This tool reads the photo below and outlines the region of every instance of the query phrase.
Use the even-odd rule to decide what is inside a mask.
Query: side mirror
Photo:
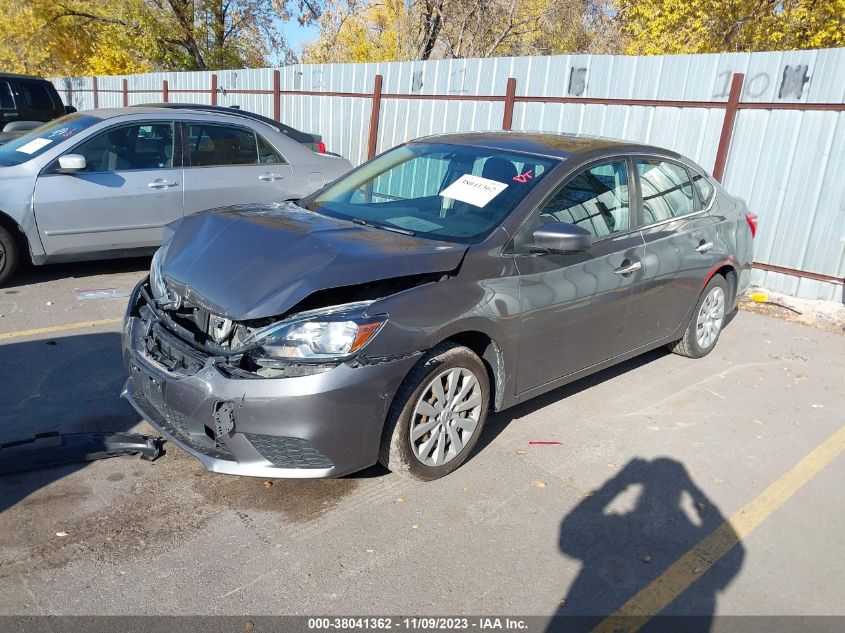
[[[85,170],[87,165],[85,157],[79,154],[66,154],[59,157],[58,161],[59,167],[57,170],[60,173],[73,173]]]
[[[589,231],[571,224],[562,222],[549,222],[536,229],[533,234],[533,241],[536,248],[551,252],[583,252],[590,248],[592,241],[592,235]]]

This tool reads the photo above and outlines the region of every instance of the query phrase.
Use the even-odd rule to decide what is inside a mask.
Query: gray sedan
[[[389,469],[425,480],[445,476],[466,460],[478,439],[489,411],[499,411],[661,345],[692,359],[711,353],[740,291],[749,283],[757,218],[694,163],[669,150],[602,139],[518,133],[480,133],[425,138],[393,149],[296,204],[249,206],[198,214],[185,219],[153,259],[150,275],[131,295],[124,331],[124,355],[130,375],[123,394],[146,419],[216,472],[267,477],[340,476],[382,461]]]
[[[163,226],[199,210],[240,203],[261,203],[303,198],[351,169],[346,159],[316,153],[268,125],[241,114],[182,109],[136,107],[120,109],[105,109],[72,114],[46,124],[0,147],[0,286],[11,277],[20,259],[31,259],[34,264],[127,256],[151,252],[162,242]]]

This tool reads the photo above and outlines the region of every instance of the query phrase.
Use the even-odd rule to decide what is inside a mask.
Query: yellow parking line
[[[842,427],[806,456],[756,498],[678,559],[658,577],[593,629],[593,633],[634,633],[666,607],[736,545],[790,498],[797,491],[845,450],[845,427]]]
[[[59,332],[90,327],[120,323],[124,319],[121,317],[112,318],[76,323],[23,330],[4,333],[0,333],[0,340],[6,340],[15,338],[32,336]]]

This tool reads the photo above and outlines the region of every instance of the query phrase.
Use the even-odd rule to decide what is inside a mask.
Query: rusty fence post
[[[128,79],[124,78],[122,81],[123,105],[123,107],[128,107],[129,103],[128,96]]]
[[[382,90],[383,76],[378,73],[375,77],[372,99],[370,124],[369,127],[369,136],[367,160],[372,159],[376,154],[380,113],[380,108],[382,96]]]
[[[721,182],[723,178],[730,146],[736,117],[739,106],[743,85],[744,77],[744,73],[734,73],[732,79],[717,151],[713,171],[713,176],[717,181]]]
[[[273,116],[275,121],[280,121],[281,109],[281,90],[280,71],[276,68],[273,72]]]
[[[99,108],[99,99],[98,82],[98,78],[93,75],[92,80],[93,109]]]
[[[169,83],[167,79],[162,79],[162,100],[165,104],[169,102]]]
[[[217,105],[218,78],[216,74],[211,74],[211,105]]]
[[[516,78],[510,77],[507,81],[504,109],[503,121],[502,126],[503,130],[512,130],[514,103],[515,105]]]

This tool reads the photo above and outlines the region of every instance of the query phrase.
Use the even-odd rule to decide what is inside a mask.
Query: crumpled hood
[[[163,275],[179,292],[216,313],[237,321],[281,315],[315,291],[416,274],[452,271],[457,267],[468,247],[464,245],[417,238],[388,231],[357,225],[307,211],[291,203],[265,205],[243,205],[189,215],[179,223],[168,245],[162,268]]]

